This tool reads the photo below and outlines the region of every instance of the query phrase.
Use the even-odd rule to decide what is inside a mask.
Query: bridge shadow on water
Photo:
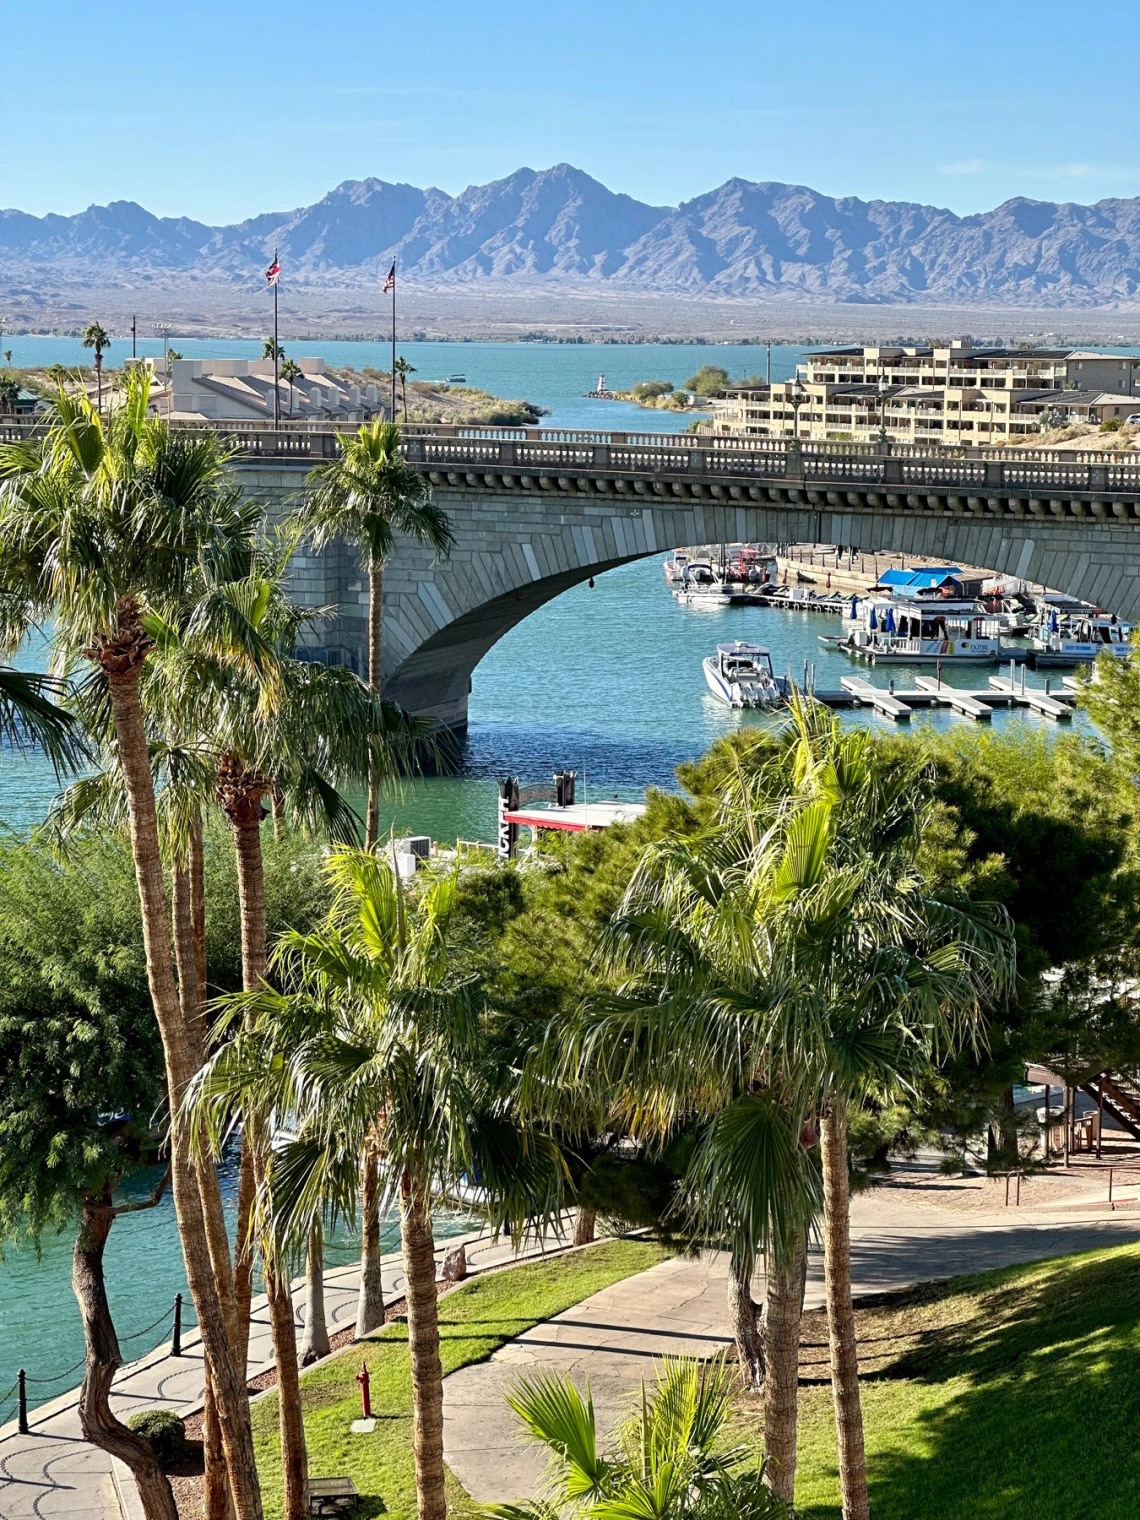
[[[871,1506],[875,1520],[1037,1520],[1041,1517],[1087,1515],[1098,1520],[1133,1520],[1140,1512],[1140,1460],[1135,1439],[1140,1413],[1140,1248],[1072,1257],[1040,1267],[1013,1269],[997,1278],[926,1285],[893,1302],[894,1329],[908,1338],[900,1354],[866,1374],[864,1384]],[[838,1502],[815,1503],[804,1511],[820,1520],[840,1520]]]
[[[473,721],[457,757],[460,774],[473,778],[488,778],[511,774],[528,781],[548,780],[555,769],[572,768],[579,772],[579,798],[584,775],[587,796],[611,795],[616,791],[638,796],[650,785],[676,790],[675,767],[699,753],[704,746],[699,735],[687,744],[683,736],[674,741],[600,732],[571,726]]]

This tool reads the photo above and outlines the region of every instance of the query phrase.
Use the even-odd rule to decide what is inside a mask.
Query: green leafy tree
[[[63,865],[42,847],[10,842],[0,848],[0,1239],[40,1235],[46,1230],[75,1230],[73,1282],[83,1322],[87,1361],[78,1405],[84,1438],[127,1463],[138,1483],[147,1520],[177,1520],[171,1488],[149,1442],[121,1423],[110,1406],[111,1382],[122,1360],[107,1297],[103,1261],[108,1234],[119,1216],[160,1202],[167,1175],[159,1161],[149,1125],[166,1104],[162,1051],[150,1006],[130,853],[118,836],[87,838]],[[148,1176],[153,1189],[148,1201],[126,1202],[117,1196],[122,1181]]]
[[[721,395],[731,383],[727,370],[720,366],[705,364],[685,382],[684,389],[704,397]]]
[[[802,1150],[789,1142],[799,1116],[814,1108],[820,1124],[827,1304],[844,1513],[856,1520],[867,1514],[867,1490],[849,1261],[847,1114],[863,1092],[904,1089],[948,1049],[978,1036],[983,1013],[1003,999],[1014,963],[1012,937],[1001,909],[972,902],[960,892],[929,893],[915,863],[931,801],[916,766],[886,763],[865,731],[846,731],[824,710],[797,702],[789,730],[748,753],[726,744],[705,766],[719,778],[717,824],[701,839],[663,842],[638,868],[611,934],[611,956],[625,977],[619,996],[587,1005],[577,1030],[565,1035],[571,1075],[599,1070],[615,1095],[617,1111],[637,1133],[666,1134],[680,1111],[711,1120],[705,1170],[693,1179],[706,1190],[717,1169],[726,1174],[722,1197],[729,1219],[747,1205],[755,1222],[729,1232],[756,1238],[766,1219],[778,1243],[793,1238],[805,1189],[792,1186]],[[795,1444],[785,1457],[780,1431],[768,1431],[781,1456],[773,1479],[787,1496]],[[764,1121],[766,1140],[734,1144]]]

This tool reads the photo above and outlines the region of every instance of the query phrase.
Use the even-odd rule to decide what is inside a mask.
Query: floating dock
[[[916,676],[914,688],[897,688],[892,681],[886,688],[878,686],[860,676],[846,675],[841,677],[839,691],[809,687],[810,695],[829,708],[871,707],[879,714],[896,722],[907,722],[916,708],[948,708],[974,721],[990,721],[995,709],[1024,708],[1057,721],[1071,721],[1077,695],[1067,684],[1059,691],[1026,686],[1009,676],[991,676],[987,687],[982,689],[963,689],[932,677]]]

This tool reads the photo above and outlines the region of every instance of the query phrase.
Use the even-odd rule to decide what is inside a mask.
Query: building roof
[[[934,589],[948,584],[955,584],[961,573],[960,568],[955,566],[944,566],[913,570],[891,569],[886,571],[880,576],[878,584],[901,593]]]

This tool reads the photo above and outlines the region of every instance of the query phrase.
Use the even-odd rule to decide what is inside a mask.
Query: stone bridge
[[[680,546],[741,541],[838,543],[869,551],[901,551],[1023,576],[1099,604],[1130,621],[1140,621],[1140,463],[1109,453],[994,451],[927,454],[904,447],[882,452],[866,446],[679,435],[561,432],[556,430],[412,428],[404,435],[407,458],[426,474],[456,530],[456,548],[443,564],[409,542],[400,543],[385,574],[385,690],[406,709],[463,729],[473,670],[500,637],[544,603],[593,574]],[[297,590],[313,604],[338,604],[339,616],[316,636],[314,655],[361,668],[367,585],[352,554],[340,550],[297,561]],[[338,447],[333,434],[236,430],[239,470],[248,491],[276,509],[301,490],[306,470]]]

